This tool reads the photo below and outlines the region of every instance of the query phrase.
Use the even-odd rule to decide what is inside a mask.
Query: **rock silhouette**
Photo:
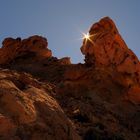
[[[97,140],[138,140],[140,136],[140,67],[140,63],[136,55],[129,49],[119,33],[115,24],[108,16],[93,24],[89,32],[89,39],[84,39],[81,51],[85,56],[85,64],[71,64],[69,56],[59,59],[53,56],[51,51],[48,48],[48,43],[46,38],[36,35],[23,40],[19,38],[15,39],[9,38],[5,39],[0,50],[0,126],[0,139],[5,140]]]

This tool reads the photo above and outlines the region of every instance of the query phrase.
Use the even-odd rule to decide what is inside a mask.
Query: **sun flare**
[[[90,37],[89,33],[85,33],[87,34],[83,33],[83,39],[89,40],[90,38]]]
[[[95,45],[93,41],[92,42],[92,37],[95,35],[91,35],[88,33],[82,33],[83,35],[82,39],[86,40],[85,41],[85,45],[86,44],[88,40],[90,42],[94,45]]]
[[[91,36],[87,33],[88,34],[84,34],[84,38],[87,39],[91,38],[89,37]]]

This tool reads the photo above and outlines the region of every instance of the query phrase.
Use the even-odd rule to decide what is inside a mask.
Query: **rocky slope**
[[[47,48],[48,44],[46,39],[40,36],[33,36],[27,39],[22,40],[19,38],[16,39],[8,38],[3,41],[3,45],[0,51],[0,105],[0,139],[7,140],[79,140],[139,140],[140,136],[140,62],[136,56],[127,46],[120,35],[113,21],[110,18],[106,17],[93,25],[89,31],[90,39],[84,39],[81,49],[82,52],[85,56],[85,64],[71,64],[69,57],[58,59],[52,56],[51,51]]]
[[[59,105],[56,101],[55,99],[50,96],[50,92],[52,92],[51,86],[48,84],[39,82],[29,74],[6,70],[7,69],[1,69],[0,72],[0,127],[0,139],[13,140],[48,140],[56,140],[63,139],[61,140],[70,139],[80,139],[74,130],[72,124],[69,119],[68,119]]]

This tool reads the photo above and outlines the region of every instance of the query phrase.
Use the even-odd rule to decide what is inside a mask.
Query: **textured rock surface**
[[[126,73],[128,74],[132,74],[136,72],[139,74],[140,74],[140,66],[139,61],[136,56],[127,46],[120,35],[114,23],[110,18],[106,17],[94,24],[93,25],[90,30],[89,32],[90,36],[90,39],[88,40],[85,39],[81,48],[82,53],[87,57],[86,62],[86,63],[90,63],[90,56],[95,58],[95,62],[98,66],[99,65],[111,66],[116,68],[118,72]]]
[[[0,58],[1,65],[0,74],[0,126],[0,139],[9,140],[9,139],[34,140],[66,140],[71,139],[76,140],[80,139],[87,140],[139,140],[140,136],[140,102],[139,61],[133,52],[128,48],[117,30],[115,25],[111,19],[106,17],[93,25],[90,30],[90,40],[84,40],[81,50],[85,57],[85,64],[71,64],[69,58],[67,57],[60,59],[52,56],[49,50],[42,46],[47,46],[47,40],[39,36],[39,42],[34,44],[32,40],[34,36],[29,39],[23,40],[17,39],[13,42],[21,42],[20,45],[25,41],[27,46],[26,51],[22,49],[22,45],[18,49],[22,51],[16,51],[16,43],[9,45],[12,39],[7,39],[3,42],[3,46],[0,52],[1,53]]]
[[[37,36],[28,37],[30,38],[22,40],[19,38],[15,39],[11,38],[7,38],[3,41],[2,45],[3,45],[1,50],[0,48],[0,64],[7,64],[16,59],[22,57],[26,58],[27,57],[35,57],[36,59],[40,59],[45,57],[51,57],[52,55],[51,51],[47,48],[48,44],[47,40],[45,38],[35,35]]]
[[[86,140],[92,140],[96,139],[103,140],[101,139],[131,140],[139,138],[139,128],[140,118],[139,120],[140,115],[139,110],[140,112],[140,107],[135,101],[139,102],[139,94],[138,89],[134,89],[127,93],[127,88],[117,83],[114,80],[112,76],[112,69],[97,68],[89,67],[85,67],[85,65],[72,65],[65,71],[64,76],[65,78],[57,84],[57,92],[58,92],[56,96],[62,107],[65,111],[68,116],[73,120],[80,135]]]
[[[94,24],[93,25],[89,31],[90,39],[85,39],[81,48],[82,53],[85,55],[85,62],[89,65],[96,65],[96,67],[101,67],[99,66],[106,67],[110,67],[113,71],[112,75],[114,72],[118,73],[115,79],[114,77],[114,80],[118,82],[122,85],[131,89],[128,92],[131,94],[133,94],[132,90],[133,86],[137,86],[137,89],[139,92],[140,88],[140,63],[138,59],[134,53],[129,49],[119,33],[114,23],[109,17],[105,17],[98,22]],[[136,99],[137,100],[136,102],[140,103],[140,100]],[[135,100],[133,97],[133,101]]]
[[[0,70],[0,139],[3,140],[24,140],[22,139],[31,140],[61,140],[59,139],[65,140],[69,139],[71,140],[80,139],[80,137],[75,133],[73,128],[72,125],[69,120],[64,113],[61,108],[58,104],[55,99],[54,99],[50,96],[49,95],[51,91],[51,86],[48,85],[50,84],[45,84],[44,86],[36,80],[32,78],[29,74],[23,73],[17,73],[12,71],[6,70],[2,69],[4,70]]]

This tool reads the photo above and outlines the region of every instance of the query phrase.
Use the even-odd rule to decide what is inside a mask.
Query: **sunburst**
[[[83,33],[83,39],[89,40],[90,38],[90,37],[89,33],[85,33],[87,34]]]
[[[87,41],[89,41],[94,45],[95,45],[91,38],[92,37],[95,35],[91,35],[88,33],[82,33],[83,36],[82,39],[85,39],[85,43],[87,43]]]

